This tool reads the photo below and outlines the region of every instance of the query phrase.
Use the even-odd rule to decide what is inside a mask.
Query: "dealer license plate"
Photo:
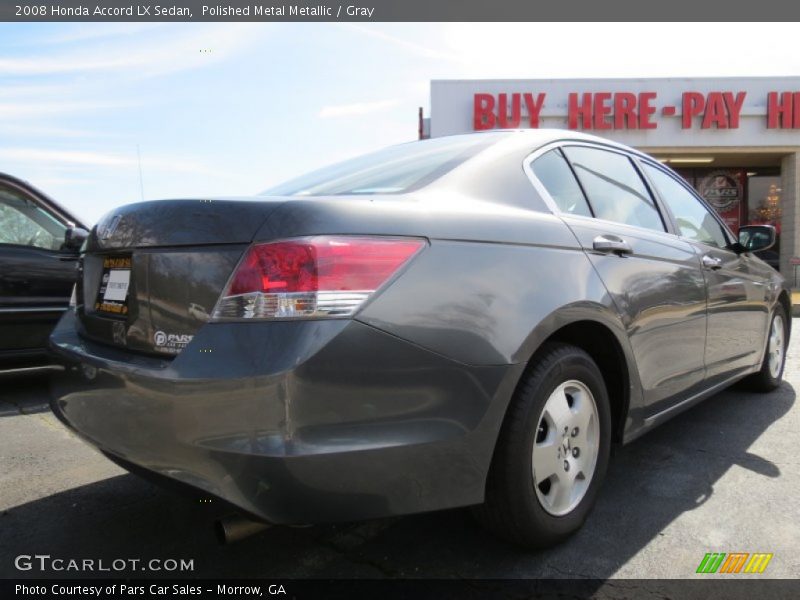
[[[103,268],[101,282],[95,304],[95,310],[99,312],[123,317],[128,315],[128,300],[131,276],[131,256],[114,257],[104,257],[103,262]]]

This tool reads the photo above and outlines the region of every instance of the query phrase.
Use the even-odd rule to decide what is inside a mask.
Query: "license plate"
[[[101,283],[95,304],[95,311],[123,317],[128,315],[128,298],[131,279],[131,257],[104,257]]]

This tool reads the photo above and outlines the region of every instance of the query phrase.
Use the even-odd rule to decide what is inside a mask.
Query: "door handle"
[[[593,249],[598,252],[605,253],[612,253],[620,255],[625,254],[631,254],[633,251],[631,246],[623,239],[617,236],[609,234],[603,234],[594,238],[593,243]]]
[[[719,270],[722,266],[722,261],[720,258],[714,257],[710,255],[704,255],[702,258],[702,263],[703,267],[713,270]]]

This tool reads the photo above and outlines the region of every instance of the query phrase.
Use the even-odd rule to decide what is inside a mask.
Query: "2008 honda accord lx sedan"
[[[89,235],[74,302],[51,336],[51,345],[69,368],[53,387],[52,408],[70,428],[117,463],[165,482],[178,482],[231,504],[251,519],[276,524],[301,524],[372,518],[471,505],[482,523],[512,541],[534,548],[559,542],[582,525],[596,499],[615,443],[624,443],[739,379],[766,393],[780,385],[790,327],[790,298],[780,275],[751,253],[775,241],[743,229],[741,242],[679,176],[645,154],[586,134],[554,130],[481,132],[409,143],[336,165],[277,187],[256,198],[152,201],[125,206],[105,216]]]

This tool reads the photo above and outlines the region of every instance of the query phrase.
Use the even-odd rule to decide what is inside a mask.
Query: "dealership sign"
[[[660,118],[679,118],[682,129],[738,129],[748,92],[742,91],[721,90],[708,92],[682,91],[678,102],[660,102],[656,91],[572,92],[567,93],[566,112],[568,129],[598,130],[641,130],[658,129]],[[498,93],[473,93],[473,129],[480,130],[499,128],[538,128],[547,103],[547,92],[502,92]],[[800,91],[769,91],[766,95],[765,127],[769,129],[800,129]]]

